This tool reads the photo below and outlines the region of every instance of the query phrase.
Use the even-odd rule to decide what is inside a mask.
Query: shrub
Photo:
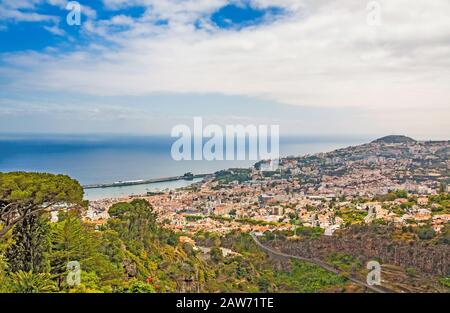
[[[423,227],[418,229],[418,233],[417,233],[419,238],[423,240],[428,240],[434,238],[436,234],[433,228],[429,227]]]

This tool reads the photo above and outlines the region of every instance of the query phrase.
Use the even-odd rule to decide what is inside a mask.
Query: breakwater
[[[104,188],[119,187],[132,186],[149,184],[156,183],[175,181],[182,180],[191,180],[199,178],[203,178],[213,175],[211,174],[203,174],[189,175],[185,175],[179,176],[165,177],[159,178],[155,178],[144,180],[123,181],[113,182],[115,183],[94,184],[84,185],[83,188],[86,189],[95,189]]]

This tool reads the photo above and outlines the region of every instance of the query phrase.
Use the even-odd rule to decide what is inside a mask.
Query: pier
[[[122,187],[129,186],[142,185],[156,183],[173,181],[184,180],[192,180],[198,178],[203,178],[213,175],[211,174],[200,174],[194,175],[189,173],[181,176],[166,177],[160,178],[156,178],[144,180],[124,181],[120,181],[112,183],[99,184],[95,184],[83,185],[83,189],[97,189],[101,188]]]

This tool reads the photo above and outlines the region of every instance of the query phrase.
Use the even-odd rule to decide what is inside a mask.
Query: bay
[[[88,184],[113,183],[118,181],[141,180],[182,175],[187,172],[198,174],[211,173],[223,169],[238,167],[251,167],[256,161],[176,161],[172,159],[170,151],[174,138],[159,136],[84,135],[34,135],[0,134],[0,172],[21,171],[44,172],[68,175],[76,179],[83,185]],[[280,138],[280,156],[292,155],[296,156],[328,151],[369,141],[367,136],[293,136]],[[192,183],[188,181],[177,181],[145,185],[86,190],[86,199],[93,199],[122,196],[132,194],[140,194],[153,190],[170,189],[182,187]]]

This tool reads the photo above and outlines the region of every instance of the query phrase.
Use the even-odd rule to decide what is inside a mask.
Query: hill
[[[386,136],[372,141],[372,143],[385,143],[389,144],[398,143],[413,143],[417,141],[409,137],[401,135],[389,135],[391,136]]]

